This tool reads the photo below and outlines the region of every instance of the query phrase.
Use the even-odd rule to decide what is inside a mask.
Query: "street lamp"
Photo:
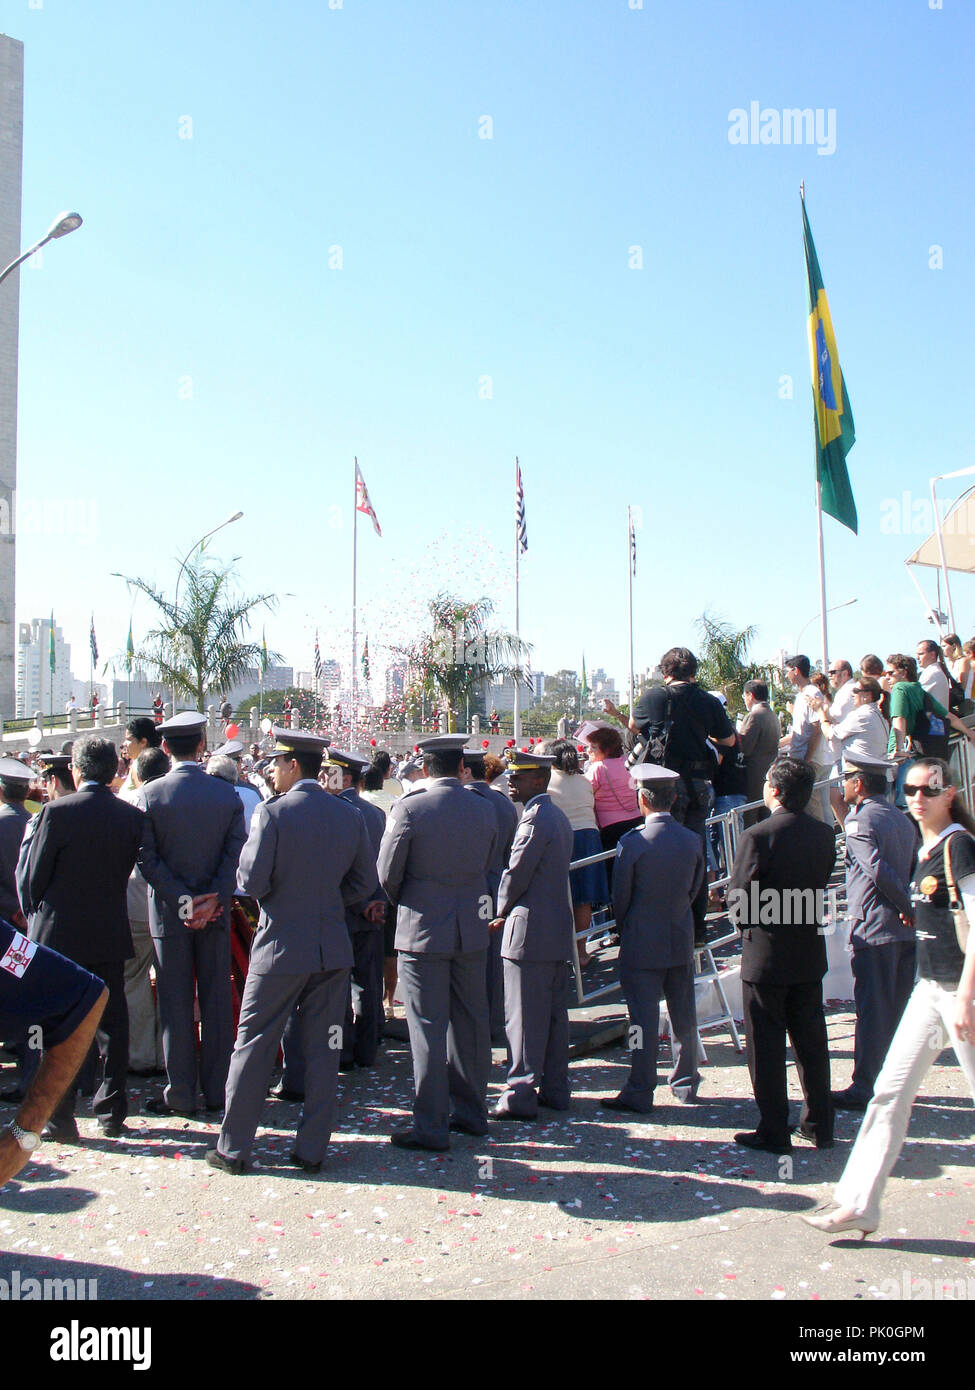
[[[207,540],[225,527],[237,521],[242,518],[243,512],[238,510],[214,528],[209,531],[192,546],[181,563],[178,571],[175,589],[173,606],[175,615],[178,610],[178,591],[182,575],[193,553],[201,548]],[[176,691],[174,686],[172,691],[173,701],[173,715],[176,715]]]
[[[817,612],[801,628],[796,640],[794,648],[794,654],[799,654],[800,650],[800,642],[802,635],[812,622],[813,622],[821,615]],[[853,598],[827,609],[827,614],[854,604],[858,601],[858,598]]]
[[[59,216],[40,240],[23,252],[0,272],[0,283],[26,260],[49,242],[69,234],[81,226],[83,219],[78,213],[66,213],[59,214]]]

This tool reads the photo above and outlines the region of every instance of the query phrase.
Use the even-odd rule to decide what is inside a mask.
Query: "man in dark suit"
[[[486,955],[493,908],[486,877],[495,852],[498,825],[489,804],[465,791],[458,778],[466,735],[436,735],[420,740],[426,778],[421,789],[406,793],[390,810],[377,864],[380,881],[397,914],[396,945],[413,1062],[415,1094],[412,1128],[392,1133],[391,1142],[402,1149],[448,1150],[450,1129],[479,1136],[488,1133],[486,1096],[491,1057],[486,990]]]
[[[30,938],[61,953],[104,981],[110,993],[96,1036],[103,1067],[102,1081],[94,1097],[93,1110],[103,1134],[112,1138],[123,1132],[127,1113],[128,1019],[124,987],[124,962],[134,954],[127,910],[127,885],[142,842],[144,813],[113,796],[109,786],[117,773],[118,753],[112,741],[92,735],[77,741],[72,752],[76,793],[50,802],[41,810],[29,847],[26,876],[31,908]],[[79,1141],[74,1114],[75,1088],[70,1086],[52,1115],[46,1136],[65,1142]]]
[[[163,1047],[168,1083],[162,1099],[149,1099],[145,1108],[151,1114],[193,1116],[197,1106],[197,1054],[194,1021],[194,982],[200,1010],[199,1079],[207,1111],[221,1111],[233,1039],[229,910],[236,882],[237,865],[245,839],[243,806],[233,786],[219,778],[207,776],[197,760],[205,748],[206,715],[185,711],[158,727],[173,765],[171,772],[141,788],[138,804],[146,810],[144,840],[138,864],[150,887],[150,928],[157,960],[157,979]]]
[[[508,862],[514,836],[519,821],[518,812],[509,797],[496,793],[487,782],[483,749],[464,749],[461,779],[470,791],[481,797],[494,813],[497,821],[498,837],[493,858],[487,873],[488,890],[492,897],[492,909],[496,910],[501,879]],[[502,935],[498,932],[492,932],[489,942],[487,961],[487,987],[491,1041],[504,1045],[505,1040],[505,1009],[503,971],[501,956]]]
[[[727,897],[730,918],[743,934],[741,973],[747,1061],[761,1120],[755,1131],[735,1134],[736,1144],[780,1154],[791,1151],[786,1073],[786,1034],[793,1043],[804,1100],[798,1132],[821,1148],[832,1146],[833,1124],[827,1032],[823,1010],[822,981],[828,967],[822,925],[825,891],[835,863],[835,837],[831,828],[805,814],[816,775],[808,763],[784,756],[771,765],[766,778],[764,798],[770,817],[745,831],[739,841]]]
[[[896,765],[860,755],[843,754],[843,798],[851,808],[845,821],[847,918],[850,929],[856,1015],[853,1076],[848,1090],[832,1094],[835,1108],[864,1111],[873,1094],[874,1085],[914,985],[916,946],[910,893],[910,882],[919,840],[913,821],[886,799],[888,780],[896,771]]]
[[[752,680],[745,683],[743,693],[746,713],[739,730],[741,748],[745,761],[747,780],[746,796],[749,802],[762,801],[766,772],[777,757],[782,734],[778,717],[770,707],[768,686],[764,681]],[[755,808],[745,814],[744,823],[747,827],[767,817],[767,810]]]
[[[262,912],[252,949],[226,1091],[226,1113],[216,1146],[205,1155],[210,1166],[232,1173],[243,1173],[248,1163],[284,1026],[295,1008],[305,1064],[303,1108],[291,1161],[306,1172],[320,1171],[331,1134],[344,1018],[353,954],[346,923],[346,908],[368,901],[377,886],[374,856],[363,817],[342,799],[330,796],[317,780],[326,740],[306,731],[275,728],[274,773],[275,798],[255,810],[239,868],[240,891],[259,900]]]
[[[0,762],[0,917],[19,927],[27,926],[19,902],[16,881],[16,872],[21,844],[31,818],[24,804],[34,775],[32,770],[15,758],[1,757]]]
[[[503,968],[505,1019],[509,1059],[507,1087],[491,1114],[498,1120],[535,1120],[539,1105],[556,1110],[567,1110],[570,1102],[568,1002],[569,967],[574,927],[568,883],[574,836],[568,819],[547,794],[554,757],[520,751],[511,757],[508,768],[510,798],[524,807],[498,893],[498,917],[489,924],[498,935],[504,928],[501,950]]]
[[[679,773],[647,762],[633,768],[632,775],[639,785],[640,807],[646,818],[644,828],[630,831],[619,842],[612,886],[615,919],[620,937],[620,981],[630,1016],[631,1073],[620,1095],[602,1100],[603,1108],[647,1114],[652,1111],[656,1084],[660,999],[666,999],[673,1043],[672,1064],[669,1083],[676,1099],[682,1103],[694,1102],[699,1082],[698,1039],[694,984],[694,928],[693,905],[706,871],[701,838],[674,820],[671,811],[678,793]]]

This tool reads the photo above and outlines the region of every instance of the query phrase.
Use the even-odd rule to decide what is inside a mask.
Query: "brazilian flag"
[[[855,428],[851,407],[841,369],[828,303],[817,256],[803,200],[802,210],[804,243],[808,280],[810,311],[808,323],[817,444],[817,470],[823,510],[857,534],[857,514],[845,458],[855,443]]]

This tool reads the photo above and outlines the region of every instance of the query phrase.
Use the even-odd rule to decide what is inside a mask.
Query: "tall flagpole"
[[[520,572],[520,536],[518,507],[516,505],[514,536],[515,560],[515,626],[516,650],[518,654],[519,668],[521,660],[519,594]],[[514,679],[513,732],[516,745],[521,739],[520,677],[516,672]],[[518,486],[519,462],[516,455],[516,498]]]
[[[817,443],[817,428],[814,408],[814,444],[815,458],[817,530],[820,590],[822,670],[825,675],[829,667],[828,654],[827,613],[822,500],[822,488],[819,472],[819,451]],[[804,209],[804,179],[800,184],[800,192],[801,202]],[[813,368],[815,372],[816,365],[814,360]]]
[[[634,696],[634,654],[633,631],[633,594],[634,542],[631,506],[627,507],[627,554],[629,615],[629,686],[628,690],[629,706],[629,718],[633,718]]]
[[[358,474],[357,456],[355,460],[353,517],[353,564],[352,587],[352,688],[350,748],[355,748],[358,708],[357,657],[357,540],[358,490],[357,486]]]

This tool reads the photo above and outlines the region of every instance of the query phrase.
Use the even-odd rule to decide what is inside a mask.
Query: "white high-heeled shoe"
[[[866,1224],[864,1218],[853,1213],[843,1216],[838,1209],[810,1215],[800,1213],[800,1218],[807,1224],[827,1234],[839,1234],[845,1232],[859,1232],[861,1240],[877,1229],[877,1224]]]

